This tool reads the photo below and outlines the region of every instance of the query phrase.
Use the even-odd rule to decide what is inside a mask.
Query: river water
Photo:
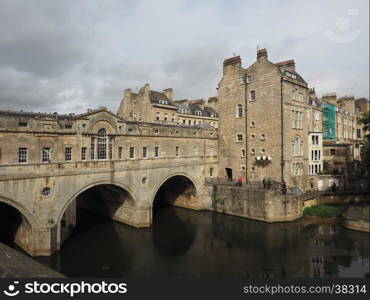
[[[38,261],[67,276],[76,277],[151,277],[155,276],[218,277],[270,278],[315,277],[364,277],[369,271],[369,234],[348,230],[337,224],[319,224],[303,219],[294,222],[270,224],[212,212],[200,212],[174,207],[164,207],[154,213],[152,228],[139,229],[79,211],[77,226],[71,238],[66,242],[61,250],[50,257],[39,257]]]

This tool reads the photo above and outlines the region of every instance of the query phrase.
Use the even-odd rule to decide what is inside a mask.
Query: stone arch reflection
[[[169,256],[179,256],[185,254],[190,248],[194,241],[196,233],[196,227],[189,219],[189,214],[184,213],[184,208],[175,208],[172,206],[185,207],[189,207],[189,204],[196,199],[196,188],[192,181],[186,177],[181,175],[177,175],[168,179],[162,184],[154,198],[153,207],[153,224],[152,228],[153,244],[159,254]]]

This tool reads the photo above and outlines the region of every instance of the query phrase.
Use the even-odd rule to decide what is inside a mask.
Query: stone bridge
[[[33,256],[47,256],[60,249],[61,245],[71,232],[76,223],[76,207],[82,207],[86,209],[136,227],[149,227],[152,222],[152,209],[155,201],[166,199],[173,205],[196,209],[206,209],[211,207],[211,198],[205,182],[206,173],[210,166],[215,166],[217,162],[217,156],[200,156],[192,157],[161,158],[154,160],[130,160],[96,161],[0,166],[0,206],[10,206],[18,212],[19,217],[17,221],[9,215],[10,222],[17,222],[13,227],[14,242]],[[90,198],[103,195],[104,201],[94,201]]]

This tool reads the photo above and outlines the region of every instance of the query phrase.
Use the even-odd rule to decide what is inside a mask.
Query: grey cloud
[[[255,61],[257,43],[267,47],[272,61],[278,61],[292,58],[296,60],[298,70],[318,92],[334,92],[369,96],[368,43],[368,1],[315,1],[307,2],[287,1],[279,2],[265,1],[255,2],[235,0],[231,2],[219,1],[187,1],[183,0],[169,1],[75,1],[1,0],[0,5],[0,109],[17,109],[41,111],[82,112],[88,108],[104,105],[113,111],[117,109],[125,88],[137,89],[149,82],[155,91],[170,87],[174,88],[176,98],[206,98],[217,94],[216,87],[222,75],[222,61],[234,52],[242,56],[244,67]],[[347,16],[352,22],[348,32],[355,28],[362,32],[358,38],[348,44],[336,44],[325,36],[325,29],[330,28],[339,32],[334,23],[340,16]],[[345,14],[352,8],[357,8],[360,13],[354,20]]]

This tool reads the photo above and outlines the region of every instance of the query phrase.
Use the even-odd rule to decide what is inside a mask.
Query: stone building
[[[146,159],[150,160],[158,158],[200,156],[207,152],[217,155],[217,143],[212,144],[197,143],[203,135],[213,137],[218,133],[214,127],[201,128],[197,125],[188,126],[128,121],[110,112],[105,107],[82,114],[69,114],[69,115],[7,111],[0,111],[0,139],[1,165],[44,164],[56,163],[110,160],[125,160]],[[136,139],[137,134],[142,138]],[[135,136],[134,140],[131,136]]]
[[[219,176],[233,178],[241,177],[251,181],[261,181],[264,177],[280,182],[285,181],[287,185],[301,189],[306,189],[308,182],[308,163],[309,151],[308,142],[309,136],[307,112],[309,108],[307,82],[296,72],[294,59],[278,63],[269,62],[266,48],[257,51],[257,61],[248,67],[243,69],[239,56],[226,59],[223,64],[223,76],[218,86],[219,110]]]
[[[142,122],[169,124],[175,124],[189,126],[202,125],[207,126],[218,127],[218,115],[215,109],[217,106],[217,98],[212,96],[209,100],[210,105],[206,105],[204,100],[201,99],[190,101],[186,99],[174,101],[172,88],[166,89],[161,92],[151,90],[149,84],[147,84],[139,90],[138,93],[133,93],[130,89],[126,89],[117,114],[121,117],[127,120]]]
[[[324,174],[340,175],[344,177],[344,184],[348,185],[350,181],[354,180],[362,174],[361,161],[362,159],[361,154],[364,143],[364,138],[365,134],[362,129],[363,125],[358,122],[362,114],[369,111],[369,100],[365,98],[356,99],[352,96],[345,96],[338,98],[336,93],[329,93],[322,96],[321,100],[325,108],[323,110],[323,124],[324,140],[323,144],[324,150]]]

